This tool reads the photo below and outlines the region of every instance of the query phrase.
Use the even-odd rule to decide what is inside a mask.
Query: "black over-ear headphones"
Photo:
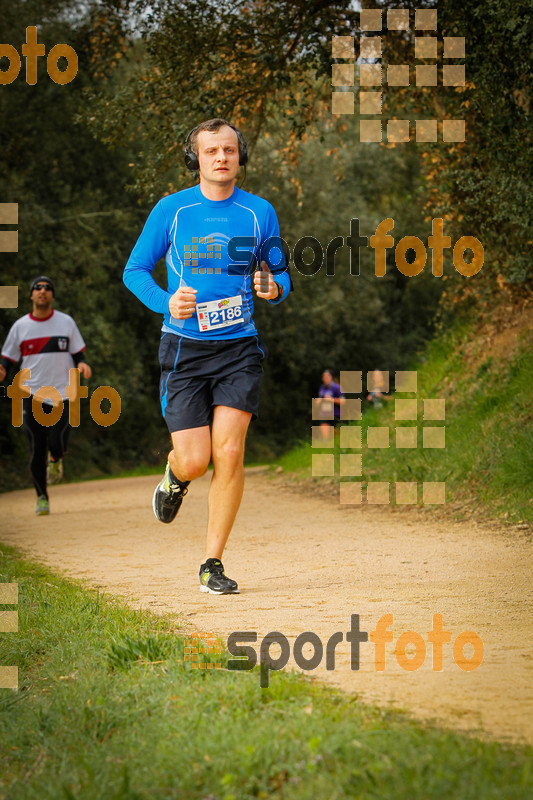
[[[186,167],[191,171],[195,171],[199,170],[199,162],[197,154],[189,147],[190,138],[201,126],[197,126],[188,133],[185,144],[184,151],[184,158]],[[248,158],[247,146],[246,142],[241,132],[234,126],[229,123],[225,123],[226,125],[234,130],[238,138],[239,156],[239,166],[246,166]]]

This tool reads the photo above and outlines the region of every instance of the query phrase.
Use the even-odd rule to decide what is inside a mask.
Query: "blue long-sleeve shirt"
[[[277,283],[283,287],[282,299],[268,302],[277,303],[285,299],[292,286],[279,239],[279,226],[273,206],[262,198],[237,188],[228,199],[221,201],[208,200],[197,185],[161,199],[152,210],[125,267],[123,279],[126,286],[149,308],[164,315],[162,330],[195,339],[232,339],[257,334],[253,318],[253,302],[252,287],[254,264],[267,263]],[[189,319],[181,320],[171,317],[168,307],[169,299],[182,285],[197,289],[195,314]],[[166,291],[155,282],[152,274],[155,264],[164,254],[166,259],[168,284]]]

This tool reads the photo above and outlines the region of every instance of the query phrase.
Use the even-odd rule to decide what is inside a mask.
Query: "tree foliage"
[[[15,82],[0,87],[0,117],[4,123],[0,160],[0,201],[19,204],[19,253],[1,253],[2,283],[19,286],[19,308],[0,312],[0,337],[2,344],[13,321],[31,309],[28,297],[30,279],[42,273],[52,276],[56,287],[56,307],[74,317],[87,344],[87,358],[95,374],[89,385],[90,392],[99,385],[111,385],[123,397],[122,416],[112,429],[99,428],[89,416],[88,401],[82,403],[83,414],[80,430],[70,440],[77,471],[86,473],[106,471],[113,465],[134,464],[139,454],[157,460],[158,432],[162,443],[166,432],[157,412],[157,366],[153,364],[153,377],[148,382],[152,393],[144,391],[147,369],[155,359],[147,342],[147,330],[157,339],[158,321],[137,302],[134,310],[122,281],[122,269],[145,214],[138,209],[135,197],[125,193],[130,157],[123,147],[112,152],[75,121],[84,102],[83,87],[97,85],[102,68],[119,50],[122,32],[114,14],[103,15],[99,2],[82,2],[74,9],[71,3],[13,0],[2,20],[0,41],[13,43],[19,52],[28,25],[38,25],[38,39],[48,49],[58,42],[66,42],[76,50],[79,60],[78,76],[66,86],[56,85],[46,74],[46,59],[39,58],[37,83],[29,86],[24,79],[24,66]],[[18,473],[6,456],[25,452],[22,433],[12,428],[10,402],[5,399],[0,405],[0,445],[3,455],[2,466],[11,487]],[[25,457],[18,465],[25,470]]]
[[[37,86],[28,86],[22,78],[0,89],[0,113],[4,124],[0,162],[0,201],[20,203],[19,254],[2,254],[2,280],[22,285],[20,309],[2,312],[2,335],[27,308],[24,288],[35,274],[50,273],[57,285],[57,306],[75,317],[87,342],[94,377],[90,390],[103,383],[118,388],[123,400],[123,415],[111,429],[96,428],[87,411],[71,447],[79,468],[104,471],[162,458],[168,437],[157,406],[157,343],[160,320],[127,292],[121,281],[124,264],[154,201],[195,181],[182,163],[182,145],[188,131],[203,118],[224,115],[242,128],[251,148],[250,166],[244,188],[268,198],[278,213],[282,234],[292,248],[301,236],[314,236],[325,247],[334,236],[348,236],[352,217],[360,220],[361,235],[371,236],[381,219],[393,217],[395,241],[412,234],[427,242],[433,217],[442,216],[453,242],[461,235],[476,235],[485,245],[485,268],[474,280],[457,279],[449,262],[442,284],[428,269],[414,280],[396,270],[391,252],[385,278],[375,278],[372,250],[361,248],[361,275],[351,274],[348,248],[339,249],[334,276],[301,274],[293,268],[294,295],[276,309],[258,301],[255,319],[268,347],[262,411],[249,440],[253,451],[266,454],[309,431],[309,398],[316,393],[322,369],[344,370],[401,369],[433,330],[433,321],[443,285],[448,296],[496,292],[498,285],[528,281],[531,205],[527,184],[530,168],[530,89],[526,64],[532,36],[525,0],[464,4],[451,0],[439,7],[439,35],[466,36],[466,90],[413,87],[392,91],[384,84],[384,116],[403,118],[466,118],[467,141],[451,145],[360,143],[359,116],[331,117],[331,36],[354,34],[357,54],[361,37],[359,14],[350,0],[227,0],[78,0],[12,0],[1,17],[0,40],[21,47],[27,25],[39,25],[39,41],[69,43],[79,53],[79,76],[68,86],[57,86],[47,77],[44,59],[40,59]],[[384,36],[383,63],[414,63],[412,31]],[[1,406],[0,444],[4,453],[23,452],[6,403]],[[414,3],[364,1],[365,8],[409,7],[414,15]],[[164,269],[158,264],[155,276],[165,286]],[[431,2],[416,2],[416,7],[435,7]]]
[[[439,70],[439,86],[432,87],[385,88],[385,113],[391,117],[415,119],[466,119],[466,139],[462,143],[419,144],[426,187],[426,212],[432,216],[445,218],[451,236],[471,235],[480,239],[485,249],[485,265],[475,285],[456,280],[452,293],[479,293],[485,299],[505,283],[527,285],[532,276],[530,221],[533,217],[531,185],[532,166],[531,105],[531,53],[533,37],[533,19],[528,0],[488,0],[482,3],[466,3],[461,0],[448,0],[442,3],[426,3],[438,10],[438,59],[418,63],[465,64],[466,83],[464,87],[443,87]],[[415,34],[425,35],[412,29],[407,32],[388,32],[384,39],[383,60],[385,64],[409,63],[413,83]],[[443,60],[443,37],[465,37],[465,59]],[[364,8],[382,8],[384,22],[388,8],[410,8],[413,22],[415,4],[394,0],[364,1]]]
[[[125,137],[141,139],[142,144],[135,163],[135,189],[155,199],[160,190],[162,178],[175,164],[188,131],[202,119],[218,116],[230,119],[245,131],[251,149],[274,116],[280,112],[288,119],[287,136],[294,144],[311,123],[323,114],[329,88],[332,34],[350,33],[357,17],[348,0],[265,0],[217,2],[213,0],[158,0],[149,3],[143,0],[134,6],[139,20],[138,31],[146,42],[147,58],[138,64],[135,74],[114,93],[91,93],[89,123],[106,142],[115,144]]]
[[[224,115],[243,128],[253,148],[263,131],[268,132],[276,115],[283,114],[286,127],[286,147],[280,155],[296,169],[301,137],[329,113],[332,35],[354,35],[357,55],[362,37],[376,34],[360,31],[359,14],[351,2],[280,0],[231,0],[222,4],[211,0],[159,0],[148,2],[130,3],[148,49],[133,78],[111,94],[92,92],[89,123],[106,142],[117,143],[126,137],[140,144],[133,168],[135,189],[154,200],[162,191],[175,190],[175,162],[187,132],[200,119]],[[531,102],[530,69],[533,20],[527,0],[490,0],[481,4],[452,0],[439,4],[433,0],[364,0],[362,7],[383,10],[383,64],[410,64],[411,86],[388,88],[384,79],[384,117],[422,119],[466,119],[467,138],[464,143],[417,144],[424,166],[426,217],[444,217],[454,238],[472,234],[483,242],[487,254],[482,279],[471,285],[459,280],[447,290],[452,294],[468,286],[468,291],[495,292],[499,282],[527,283],[531,277],[530,236],[527,229],[531,216]],[[466,87],[442,87],[440,65],[438,87],[413,86],[415,62],[414,39],[421,31],[386,31],[386,11],[390,9],[409,8],[412,27],[416,8],[435,8],[438,12],[439,66],[442,62],[443,36],[465,36],[466,59],[449,62],[466,64]],[[377,152],[391,146],[385,143],[373,146]]]

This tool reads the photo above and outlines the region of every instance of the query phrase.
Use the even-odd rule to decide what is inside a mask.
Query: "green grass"
[[[19,691],[0,690],[0,798],[140,800],[179,798],[210,800],[357,798],[489,800],[533,797],[532,748],[507,747],[415,723],[400,714],[382,711],[293,674],[271,673],[269,689],[260,689],[258,672],[194,671],[183,659],[183,640],[176,631],[178,619],[129,609],[122,603],[63,580],[41,567],[22,561],[12,548],[2,547],[0,581],[19,583],[19,634],[1,634],[1,663],[19,666]]]
[[[382,408],[365,410],[361,424],[363,431],[363,486],[369,481],[418,482],[418,504],[422,503],[421,482],[426,481],[446,481],[446,503],[466,503],[482,513],[516,522],[533,520],[533,504],[531,493],[533,478],[533,417],[531,401],[533,382],[533,336],[525,337],[511,359],[504,361],[493,359],[489,352],[473,367],[464,353],[475,336],[475,328],[463,326],[429,345],[422,361],[412,367],[418,374],[418,394],[394,395]],[[415,425],[415,421],[394,421],[395,398],[418,398],[417,449],[396,449],[394,427]],[[311,448],[310,442],[303,442],[276,462],[286,471],[317,483],[329,480],[311,476],[312,453],[329,452]],[[444,398],[446,402],[446,419],[442,421],[423,420],[423,398]],[[390,447],[370,450],[366,445],[368,427],[384,426],[390,428]],[[422,427],[445,425],[445,448],[423,448]],[[340,449],[336,436],[335,451],[335,482],[339,480],[339,454],[353,451]]]

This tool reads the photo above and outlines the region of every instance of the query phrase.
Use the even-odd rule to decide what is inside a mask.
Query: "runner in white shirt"
[[[0,381],[4,380],[10,367],[22,358],[21,369],[30,368],[30,377],[24,383],[30,388],[31,396],[23,399],[23,422],[30,448],[30,468],[37,495],[36,515],[49,515],[49,503],[47,483],[56,483],[62,478],[62,458],[66,450],[69,428],[69,404],[65,394],[65,388],[69,383],[69,370],[75,365],[83,377],[90,378],[92,373],[91,369],[84,359],[85,344],[74,320],[68,315],[53,309],[54,284],[47,276],[40,276],[32,281],[30,292],[33,310],[15,322],[9,332],[1,352]],[[34,417],[32,407],[33,394],[42,386],[52,386],[58,390],[63,400],[63,409],[60,419],[54,425],[46,426],[39,423]]]

